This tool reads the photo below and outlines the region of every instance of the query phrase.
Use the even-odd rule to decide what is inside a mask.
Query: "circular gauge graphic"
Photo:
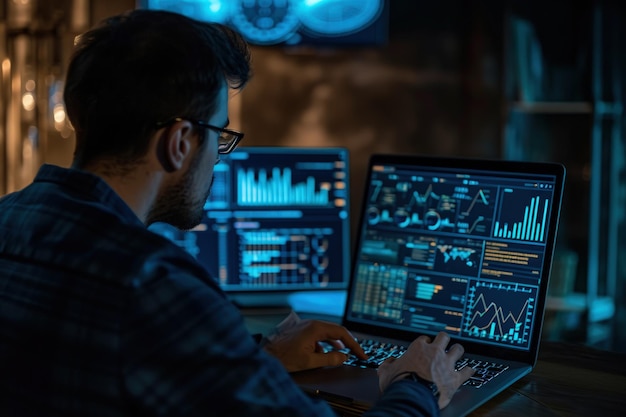
[[[311,242],[311,248],[315,250],[316,253],[324,253],[328,250],[329,244],[329,240],[323,237],[312,237]]]
[[[410,225],[411,221],[410,215],[403,209],[399,209],[395,212],[394,216],[394,220],[398,227],[403,228],[407,227]]]
[[[376,20],[379,16],[383,9],[383,0],[303,0],[299,11],[300,19],[304,27],[309,30],[318,34],[330,36],[347,35],[364,29]]]
[[[311,264],[315,267],[318,272],[322,272],[328,268],[330,262],[328,258],[324,256],[312,256],[311,259]]]
[[[234,12],[232,18],[232,23],[249,42],[257,44],[267,45],[280,43],[288,39],[295,34],[300,25],[300,21],[297,11],[297,6],[298,2],[295,0],[240,0],[234,8]]]
[[[371,207],[367,209],[367,214],[366,212],[368,222],[370,225],[374,225],[379,223],[380,219],[380,214],[379,210],[375,207]]]
[[[430,210],[425,215],[424,221],[426,226],[428,230],[436,230],[440,227],[441,223],[441,219],[439,214],[436,211]]]
[[[206,0],[202,1],[192,0],[153,0],[150,4],[150,8],[175,12],[202,21],[206,21],[224,23],[231,17],[232,7],[232,0]]]

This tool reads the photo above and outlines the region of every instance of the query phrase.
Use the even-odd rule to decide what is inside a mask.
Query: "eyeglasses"
[[[217,127],[203,121],[179,117],[177,117],[164,122],[157,122],[155,127],[160,128],[185,120],[195,125],[203,128],[212,129],[219,132],[218,143],[218,154],[229,154],[235,149],[237,145],[244,137],[244,133],[229,129]]]

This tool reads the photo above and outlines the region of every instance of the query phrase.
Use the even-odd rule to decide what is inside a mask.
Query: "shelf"
[[[592,302],[590,307],[588,307],[588,295],[581,293],[574,293],[561,297],[548,296],[546,302],[546,309],[551,311],[564,312],[580,312],[578,313],[588,312],[588,318],[590,322],[597,322],[611,319],[614,315],[615,309],[613,298],[608,296],[604,297],[600,296],[595,298]]]
[[[555,25],[562,17],[563,8],[511,4],[505,15],[503,65],[504,103],[502,107],[504,117],[502,151],[506,159],[553,160],[562,162],[573,175],[566,182],[567,195],[563,205],[559,241],[565,247],[570,247],[582,257],[576,287],[580,292],[558,297],[550,295],[546,301],[546,335],[551,338],[609,346],[615,338],[618,307],[623,300],[617,285],[620,280],[619,254],[621,245],[622,205],[615,191],[622,184],[624,145],[623,121],[625,107],[623,90],[617,88],[623,84],[624,63],[619,54],[624,33],[622,10],[613,8],[611,2],[588,3],[589,10],[570,8],[568,17],[576,25],[563,26]]]
[[[510,107],[511,111],[530,113],[553,114],[593,114],[593,103],[581,101],[582,102],[511,102]]]

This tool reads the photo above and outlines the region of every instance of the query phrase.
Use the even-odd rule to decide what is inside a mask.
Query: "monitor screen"
[[[386,44],[388,36],[388,0],[137,0],[137,8],[166,10],[179,13],[199,20],[218,22],[234,28],[245,37],[248,42],[257,45],[314,45],[337,46],[361,46]]]
[[[349,188],[349,156],[347,148],[277,147],[241,147],[230,154],[221,156],[221,162],[215,166],[213,187],[206,203],[203,223],[189,231],[181,231],[167,224],[157,223],[150,226],[151,230],[169,238],[192,254],[211,274],[231,297],[242,304],[286,304],[285,297],[294,292],[340,290],[346,289],[350,259]]]

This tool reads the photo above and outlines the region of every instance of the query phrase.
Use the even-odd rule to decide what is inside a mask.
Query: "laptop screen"
[[[350,245],[349,204],[349,162],[347,149],[338,147],[240,147],[230,154],[222,156],[214,171],[215,178],[210,196],[206,203],[203,222],[192,231],[183,232],[164,224],[151,225],[151,230],[169,237],[193,255],[216,278],[223,289],[242,304],[264,305],[285,303],[284,297],[295,291],[316,290],[346,290],[350,266],[350,254],[343,250]]]
[[[528,350],[539,334],[562,193],[564,170],[561,165],[549,164],[375,155],[371,160],[355,252],[352,278],[345,316],[353,328],[357,325],[384,325],[393,330],[433,335],[443,330],[462,343],[475,341],[499,347]]]

